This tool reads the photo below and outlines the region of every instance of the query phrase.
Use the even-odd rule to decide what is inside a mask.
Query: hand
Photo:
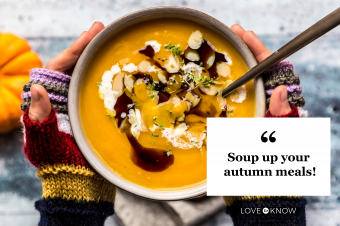
[[[260,62],[262,61],[272,54],[271,52],[262,42],[255,34],[253,31],[247,31],[241,26],[237,24],[231,26],[231,28],[247,45],[254,55],[257,61]],[[277,116],[284,115],[292,111],[291,110],[287,97],[287,88],[282,85],[277,87],[276,87],[271,97],[269,106],[269,110],[272,116]]]
[[[62,73],[66,73],[67,71],[72,70],[81,54],[90,41],[102,30],[104,29],[104,25],[100,22],[95,22],[92,26],[89,31],[84,31],[78,39],[67,49],[63,51],[51,60],[46,64],[45,68],[50,70]],[[51,106],[49,98],[47,93],[45,89],[40,85],[35,84],[31,86],[31,103],[29,111],[29,116],[30,120],[34,122],[38,121],[41,123],[48,117],[51,111]]]

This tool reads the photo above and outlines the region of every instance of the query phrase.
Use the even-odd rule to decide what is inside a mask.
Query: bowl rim
[[[122,17],[114,21],[107,26],[98,34],[92,39],[83,52],[77,62],[72,75],[69,89],[68,100],[69,117],[73,135],[80,150],[94,170],[114,185],[135,195],[152,200],[165,201],[185,200],[205,195],[207,191],[207,182],[189,188],[172,191],[161,191],[146,188],[128,181],[112,171],[95,153],[87,139],[81,123],[79,104],[79,96],[82,84],[82,80],[85,74],[86,66],[96,52],[105,42],[105,37],[108,41],[109,34],[119,29],[123,30],[128,27],[122,28],[128,23],[133,23],[137,24],[142,22],[153,16],[160,16],[174,15],[181,16],[181,19],[187,19],[192,21],[199,20],[197,23],[205,23],[205,25],[201,24],[203,26],[209,25],[211,30],[217,33],[229,41],[241,56],[249,69],[255,66],[257,62],[246,44],[226,25],[214,18],[200,11],[184,7],[168,6],[154,7],[136,11]],[[262,77],[258,76],[254,81],[256,101],[255,117],[263,117],[265,110],[265,95]]]

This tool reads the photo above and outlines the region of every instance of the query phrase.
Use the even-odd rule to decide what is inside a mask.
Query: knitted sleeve
[[[223,198],[227,207],[226,211],[231,217],[235,226],[272,226],[270,225],[284,226],[288,225],[301,226],[306,225],[305,208],[307,201],[302,197],[297,197],[293,196],[289,197],[261,196],[227,196]],[[305,99],[301,96],[302,90],[299,77],[295,76],[293,69],[293,65],[288,61],[284,61],[274,66],[263,73],[263,77],[266,91],[267,101],[267,105],[269,105],[271,95],[276,87],[280,85],[286,85],[288,93],[288,99],[292,110],[290,113],[277,117],[307,117],[308,113],[302,108],[305,103]],[[286,208],[291,211],[290,213],[284,212],[277,212],[275,208]],[[259,214],[256,210],[255,213],[245,213],[246,209],[256,209],[260,209]],[[268,110],[266,112],[266,117],[273,117]],[[263,211],[266,207],[269,212],[265,214]]]
[[[35,207],[39,211],[41,216],[39,225],[103,225],[106,218],[114,213],[113,206],[115,198],[116,188],[93,170],[84,158],[79,150],[73,137],[67,113],[67,98],[70,76],[55,72],[43,69],[34,69],[31,71],[30,82],[23,87],[24,92],[22,96],[24,101],[21,107],[24,112],[22,119],[24,127],[24,138],[25,142],[24,149],[25,154],[31,163],[38,168],[36,175],[41,179],[43,189],[42,198],[35,203]],[[28,116],[29,108],[31,100],[30,87],[34,84],[41,84],[47,91],[53,108],[47,119],[41,123],[31,121]]]

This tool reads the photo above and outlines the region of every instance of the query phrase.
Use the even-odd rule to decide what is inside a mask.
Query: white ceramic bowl
[[[197,23],[210,29],[220,35],[234,47],[239,53],[249,69],[255,66],[257,63],[251,52],[242,40],[231,30],[227,26],[210,16],[199,11],[187,8],[179,7],[156,7],[142,10],[132,13],[115,21],[110,24],[103,30],[91,41],[82,54],[77,63],[73,73],[69,90],[69,100],[68,104],[70,120],[75,140],[83,154],[94,169],[106,179],[120,188],[139,196],[155,200],[180,200],[198,197],[206,194],[207,185],[203,184],[192,188],[174,191],[159,191],[148,189],[132,183],[122,178],[110,170],[100,159],[96,154],[87,140],[81,123],[79,103],[80,92],[83,79],[89,63],[95,55],[98,50],[109,40],[113,39],[119,33],[129,27],[146,21],[167,18],[178,18],[188,20]],[[265,95],[263,82],[261,76],[255,79],[256,108],[255,117],[263,117],[265,110]]]

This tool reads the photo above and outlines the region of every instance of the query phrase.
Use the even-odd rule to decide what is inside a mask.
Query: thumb
[[[270,99],[269,110],[271,115],[274,116],[279,116],[287,114],[291,112],[291,110],[287,97],[288,96],[287,89],[284,85],[283,85],[276,87],[272,94]]]
[[[39,121],[39,123],[41,123],[48,117],[51,112],[51,106],[48,94],[45,89],[45,88],[40,85],[34,84],[36,85],[32,85],[30,89],[31,93],[31,104],[29,110],[29,116],[30,120],[34,122]]]

